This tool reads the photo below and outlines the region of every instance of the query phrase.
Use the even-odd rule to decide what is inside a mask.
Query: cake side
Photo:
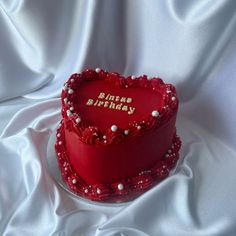
[[[99,145],[89,145],[80,141],[76,133],[65,128],[64,133],[65,137],[65,141],[64,145],[66,146],[68,157],[76,173],[81,175],[88,184],[105,183],[111,183],[119,180],[120,179],[129,178],[138,174],[143,170],[151,169],[157,162],[161,160],[170,146],[175,133],[175,122],[176,116],[173,116],[169,121],[169,122],[155,130],[146,134],[130,140],[116,144],[103,146]]]
[[[157,160],[155,164],[149,169],[144,169],[137,174],[129,178],[118,179],[118,180],[111,183],[98,183],[90,184],[84,180],[81,174],[76,172],[67,151],[65,143],[64,128],[64,124],[65,123],[61,122],[57,131],[57,137],[59,141],[55,145],[58,161],[59,167],[61,171],[62,178],[69,188],[76,194],[83,197],[96,201],[116,202],[123,201],[128,201],[133,199],[150,188],[157,183],[164,179],[169,175],[170,171],[176,164],[179,158],[179,151],[181,146],[181,142],[179,137],[175,133],[171,141],[171,143],[168,149],[162,157],[161,159]]]

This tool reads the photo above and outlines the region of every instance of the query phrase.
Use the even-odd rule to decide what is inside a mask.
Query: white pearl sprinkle
[[[78,125],[81,121],[81,118],[79,117],[75,120]]]
[[[173,152],[169,149],[168,152],[169,153]]]
[[[69,110],[67,110],[67,116],[72,116],[72,112]]]
[[[128,85],[125,85],[125,88],[128,88]]]
[[[88,193],[88,189],[85,189],[84,192],[87,193]]]
[[[59,133],[58,132],[57,137],[61,137],[61,134]]]
[[[137,129],[140,130],[141,128],[141,126],[137,126]]]
[[[58,155],[59,156],[62,154],[59,152]]]
[[[132,75],[131,78],[133,80],[137,79],[136,78],[136,76]]]
[[[73,92],[73,89],[69,89],[68,92],[69,94],[73,94],[74,90]]]
[[[104,140],[104,143],[107,143],[107,140]]]
[[[66,167],[63,169],[66,171],[69,169]]]
[[[96,194],[101,194],[101,191],[98,187],[96,191],[98,193]]]
[[[68,100],[68,98],[64,98],[64,103],[66,104]]]
[[[62,141],[59,141],[58,144],[61,145],[62,145]]]
[[[119,186],[117,186],[119,190],[123,190],[124,189],[124,185],[121,183],[119,184],[117,185]]]
[[[103,139],[106,139],[107,138],[105,134],[103,137]]]
[[[73,184],[76,184],[77,182],[76,178],[75,180],[74,178],[72,181]]]
[[[159,116],[159,112],[157,110],[153,110],[155,111],[152,111],[152,116],[154,117],[158,117]]]
[[[111,131],[116,132],[118,128],[116,125],[112,125],[111,127]]]
[[[171,90],[167,90],[166,93],[171,93]]]
[[[72,84],[74,81],[74,79],[71,79]]]
[[[66,82],[63,87],[63,90],[67,90],[68,86],[68,84]]]
[[[153,77],[149,76],[148,75],[147,80],[151,80],[152,78]]]
[[[165,157],[169,157],[169,154],[166,154]]]
[[[124,130],[124,134],[127,135],[129,134],[129,130]]]
[[[74,109],[74,107],[70,107],[70,111],[73,111]]]
[[[102,70],[99,68],[97,68],[95,69],[96,73],[98,73]]]
[[[174,101],[176,100],[176,97],[172,97],[171,100]]]

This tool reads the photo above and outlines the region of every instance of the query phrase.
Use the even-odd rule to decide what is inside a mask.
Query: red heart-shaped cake
[[[99,69],[94,70],[87,70],[79,74],[73,74],[65,84],[61,95],[62,101],[62,119],[57,132],[57,141],[55,146],[63,179],[72,191],[79,195],[93,200],[104,201],[118,201],[131,199],[148,189],[155,183],[168,176],[170,169],[176,164],[181,143],[180,139],[176,136],[175,125],[178,103],[175,88],[170,84],[166,84],[159,78],[150,78],[145,75],[139,77],[131,76],[126,78],[117,73],[110,73]]]

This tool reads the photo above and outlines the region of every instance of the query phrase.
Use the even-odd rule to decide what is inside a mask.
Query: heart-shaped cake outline
[[[97,68],[96,70],[88,69],[80,73],[72,74],[68,80],[64,85],[61,96],[62,98],[62,117],[66,120],[67,128],[72,130],[77,133],[81,141],[87,144],[94,145],[107,145],[120,143],[128,139],[132,139],[143,134],[159,128],[173,116],[178,108],[178,101],[175,88],[173,85],[164,83],[159,77],[147,77],[147,75],[143,75],[138,77],[132,76],[125,77],[115,72],[107,72],[104,70]],[[85,79],[85,81],[98,80],[104,80],[114,84],[118,88],[134,88],[141,87],[147,88],[162,94],[163,106],[157,109],[152,111],[140,120],[129,123],[123,130],[115,124],[107,128],[105,132],[102,132],[98,126],[88,126],[81,118],[79,114],[74,111],[74,102],[76,94],[75,91]]]

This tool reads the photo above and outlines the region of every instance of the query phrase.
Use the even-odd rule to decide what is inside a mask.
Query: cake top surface
[[[76,132],[80,138],[84,143],[91,144],[105,145],[118,143],[126,139],[130,139],[143,134],[159,127],[169,120],[177,112],[178,102],[174,86],[170,84],[166,84],[158,77],[150,78],[145,75],[137,77],[133,76],[124,77],[118,73],[111,73],[98,69],[95,70],[87,70],[79,74],[73,74],[64,85],[62,93],[62,115],[66,122],[68,128]]]

